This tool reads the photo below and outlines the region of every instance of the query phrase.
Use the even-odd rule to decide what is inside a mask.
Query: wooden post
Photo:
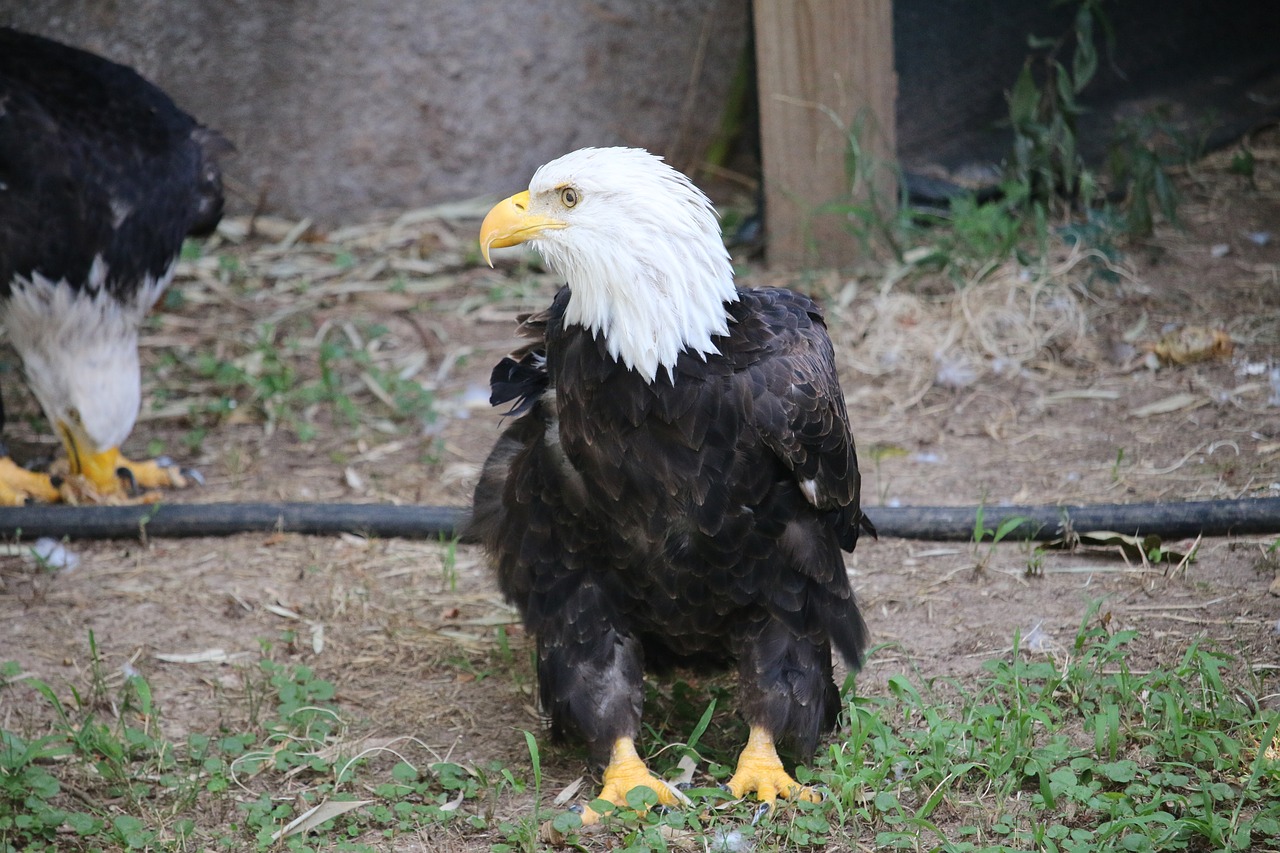
[[[892,0],[753,0],[764,182],[766,254],[770,266],[785,268],[846,267],[856,261],[863,249],[850,227],[849,207],[873,205],[880,215],[891,215],[896,205],[894,107],[897,85],[893,62]],[[856,169],[850,169],[851,135],[856,137]],[[845,211],[823,211],[824,206],[843,206]]]

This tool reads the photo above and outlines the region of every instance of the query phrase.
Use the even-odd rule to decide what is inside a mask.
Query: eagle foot
[[[114,505],[158,502],[163,498],[158,489],[185,488],[194,483],[203,484],[204,480],[198,473],[178,466],[165,456],[143,461],[131,461],[115,447],[99,452],[81,451],[68,440],[68,457],[53,464],[54,473],[65,475],[55,479],[58,493],[53,499],[72,504]]]
[[[166,456],[140,462],[135,462],[121,456],[118,461],[115,473],[118,479],[127,484],[131,493],[135,494],[143,490],[161,488],[186,488],[193,482],[203,485],[204,477],[189,469],[183,469]]]
[[[0,456],[0,505],[21,506],[33,501],[54,502],[59,500],[59,488],[62,480],[46,474],[29,471],[18,465],[8,456]]]
[[[742,798],[753,791],[764,808],[755,816],[753,823],[761,818],[779,797],[793,801],[820,802],[823,798],[820,792],[797,782],[785,770],[776,750],[771,734],[762,727],[752,726],[747,744],[740,755],[736,770],[725,787],[734,798]]]
[[[602,790],[596,799],[605,800],[619,806],[629,806],[627,795],[636,788],[645,787],[653,791],[657,798],[657,807],[685,806],[690,803],[689,799],[673,785],[653,775],[639,757],[631,737],[622,737],[614,743],[609,763],[604,772]],[[599,822],[602,816],[588,805],[581,812],[583,826],[587,826]]]

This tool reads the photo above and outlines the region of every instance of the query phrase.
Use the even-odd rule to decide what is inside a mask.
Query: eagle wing
[[[833,349],[820,308],[810,298],[785,289],[764,288],[743,292],[744,306],[734,312],[739,319],[725,354],[738,363],[740,376],[750,383],[752,420],[764,445],[774,452],[794,476],[802,496],[818,510],[830,512],[844,549],[852,551],[860,528],[874,535],[874,528],[859,509],[860,477],[843,394],[836,370]]]

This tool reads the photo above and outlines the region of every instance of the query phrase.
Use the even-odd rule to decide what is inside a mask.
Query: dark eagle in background
[[[774,741],[788,741],[806,758],[836,721],[841,702],[832,677],[832,645],[852,668],[859,665],[866,637],[840,550],[852,551],[861,529],[875,532],[859,509],[859,468],[821,310],[807,297],[784,289],[737,289],[711,202],[684,176],[642,149],[578,150],[538,169],[528,189],[496,205],[481,226],[481,250],[530,242],[567,281],[549,309],[524,324],[540,340],[493,371],[493,403],[513,401],[520,416],[505,429],[486,463],[476,490],[472,531],[492,555],[503,592],[516,605],[537,642],[540,697],[555,736],[584,737],[593,761],[605,766],[602,798],[622,805],[628,789],[647,785],[669,806],[682,796],[649,773],[637,752],[645,666],[738,667],[741,710],[751,732],[728,787],[734,796],[816,798],[784,771]]]
[[[215,228],[224,207],[217,156],[230,149],[229,143],[178,108],[166,94],[125,66],[31,34],[0,27],[0,320],[22,361],[27,382],[66,449],[71,473],[81,475],[98,495],[108,498],[125,493],[125,481],[142,488],[184,484],[184,473],[162,461],[132,462],[119,453],[140,409],[139,325],[169,284],[186,234],[205,235]],[[0,503],[21,504],[27,499],[58,500],[58,480],[21,470],[5,454],[0,460]]]

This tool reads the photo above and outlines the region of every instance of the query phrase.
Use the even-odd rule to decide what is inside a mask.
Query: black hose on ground
[[[1166,540],[1199,536],[1256,535],[1280,533],[1280,498],[1257,498],[1252,499],[1123,504],[988,506],[982,508],[984,529],[997,530],[1005,520],[1021,517],[1024,521],[1006,535],[1006,541],[1046,541],[1056,539],[1068,532],[1106,531],[1137,536],[1156,535]],[[864,510],[883,536],[920,540],[965,541],[974,539],[979,507],[906,507],[869,507]]]
[[[24,507],[0,507],[0,537],[28,541],[42,537],[77,539],[173,538],[275,531],[319,535],[347,532],[382,538],[451,538],[460,534],[470,513],[467,508],[415,505],[284,503],[228,503],[115,506],[32,505]],[[1068,530],[1079,532],[1102,530],[1131,535],[1157,535],[1166,540],[1198,536],[1280,534],[1280,498],[1134,504],[983,506],[983,529],[997,530],[1005,520],[1019,517],[1025,520],[1005,536],[1008,541],[1051,540]],[[865,508],[881,537],[942,541],[972,541],[980,507],[906,507],[869,507]]]
[[[265,502],[259,503],[159,504],[146,505],[98,506],[34,505],[0,508],[0,536],[27,541],[42,537],[79,539],[170,538],[230,535],[251,532],[285,532],[319,535],[331,535],[346,532],[385,538],[453,538],[465,523],[469,511],[458,507],[374,504],[333,504],[294,502]]]

